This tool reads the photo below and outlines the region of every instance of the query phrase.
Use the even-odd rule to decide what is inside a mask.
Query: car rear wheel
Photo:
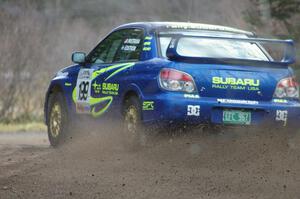
[[[146,136],[144,127],[142,123],[142,115],[141,104],[137,97],[129,97],[125,102],[125,104],[123,112],[124,117],[123,120],[123,132],[125,140],[124,141],[132,146],[141,146],[146,144]]]
[[[67,112],[63,95],[60,93],[54,93],[49,96],[47,114],[47,126],[49,142],[50,142],[51,146],[56,147],[62,144],[65,140],[67,133],[69,125],[69,121],[68,119]]]

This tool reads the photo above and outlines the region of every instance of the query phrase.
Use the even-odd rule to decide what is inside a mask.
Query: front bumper
[[[144,122],[164,122],[168,123],[172,122],[176,123],[199,124],[223,124],[223,110],[243,110],[251,112],[251,121],[250,125],[260,125],[285,126],[299,128],[300,126],[300,103],[296,101],[260,101],[230,100],[226,99],[207,98],[194,96],[192,95],[188,97],[182,94],[165,93],[152,97],[146,97],[142,100],[149,102],[153,102],[153,110],[143,110],[143,118]],[[191,111],[189,107],[195,108]]]

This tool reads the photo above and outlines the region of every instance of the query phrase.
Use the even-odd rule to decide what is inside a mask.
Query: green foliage
[[[299,20],[300,14],[300,0],[249,0],[252,4],[251,8],[249,8],[243,12],[244,20],[252,26],[258,28],[262,29],[266,28],[268,24],[272,23],[275,21],[284,25],[281,25],[283,29],[287,30],[287,35],[280,35],[281,38],[285,38],[287,37],[292,38],[297,41],[300,39],[299,32],[300,34],[300,24]],[[277,32],[272,32],[272,34],[278,35]],[[269,16],[271,18],[265,18]],[[279,33],[282,34],[282,32]]]
[[[298,0],[268,0],[264,2],[267,3],[268,3],[270,7],[271,15],[275,19],[283,21],[291,19],[295,14],[299,14],[300,10],[300,1]]]
[[[249,24],[250,24],[253,29],[259,29],[261,34],[266,32],[273,35],[277,35],[278,38],[285,39],[292,38],[297,42],[300,41],[300,1],[298,0],[250,0],[252,6],[243,12],[244,20]],[[277,26],[281,27],[283,28],[277,28],[272,29],[274,22],[277,22]],[[298,58],[300,54],[300,49],[296,53]],[[296,42],[297,47],[296,49],[299,49],[299,47]],[[295,67],[297,69],[298,64],[296,64]],[[272,31],[270,29],[270,24],[271,26]],[[279,33],[275,32],[279,30]],[[287,31],[281,31],[285,29]],[[299,72],[297,70],[297,75]],[[296,76],[299,77],[299,75]]]

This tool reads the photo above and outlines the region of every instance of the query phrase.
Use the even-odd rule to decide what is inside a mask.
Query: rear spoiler
[[[296,54],[295,50],[294,41],[292,40],[264,39],[266,38],[238,38],[226,37],[204,36],[196,36],[177,34],[173,36],[173,37],[168,47],[167,52],[167,56],[169,60],[183,62],[193,63],[214,64],[227,64],[236,65],[271,66],[288,66],[296,62]],[[222,58],[200,57],[192,57],[179,55],[177,52],[177,48],[179,40],[184,37],[185,38],[189,37],[194,38],[212,39],[219,40],[232,40],[236,41],[258,43],[281,44],[285,45],[283,57],[281,61],[274,61],[270,59],[269,61],[256,60],[246,59]]]

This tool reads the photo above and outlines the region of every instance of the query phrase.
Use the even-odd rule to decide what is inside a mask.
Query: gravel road
[[[262,130],[254,132],[246,129],[232,129],[219,134],[202,133],[198,130],[186,134],[160,135],[155,137],[145,146],[134,150],[124,146],[118,132],[112,131],[84,133],[58,149],[54,149],[49,146],[46,133],[0,133],[0,199],[13,198],[101,198],[105,199],[114,198],[150,198],[174,199],[179,198],[273,198],[284,198],[295,199],[300,197],[300,150],[297,145],[296,139],[289,140],[288,145],[283,138],[274,132],[268,133]]]

